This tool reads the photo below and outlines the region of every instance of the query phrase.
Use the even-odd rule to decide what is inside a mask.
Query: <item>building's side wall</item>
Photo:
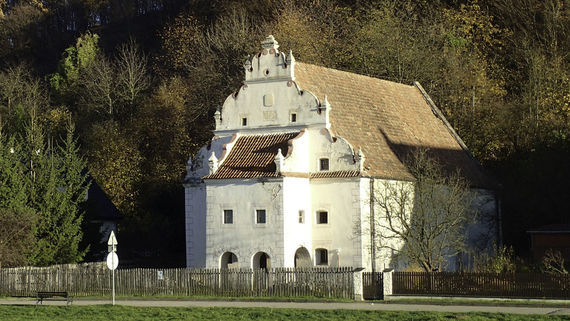
[[[246,180],[207,180],[207,201],[206,234],[207,243],[206,252],[206,266],[210,268],[220,268],[220,259],[223,253],[232,252],[238,257],[238,267],[248,268],[252,266],[252,258],[258,252],[265,252],[270,256],[271,266],[282,266],[284,246],[283,241],[283,219],[282,215],[283,185],[281,180],[261,180],[256,179]],[[256,209],[266,209],[266,224],[257,224],[255,220]],[[223,214],[225,209],[233,211],[233,224],[223,224]]]
[[[384,269],[396,267],[397,263],[393,259],[393,252],[390,248],[400,249],[403,245],[403,242],[385,236],[394,236],[383,226],[386,226],[384,209],[378,205],[377,198],[379,198],[381,193],[385,192],[386,186],[390,184],[402,184],[402,182],[372,178],[361,178],[359,187],[361,196],[360,205],[361,214],[355,228],[361,239],[362,265],[368,271],[383,271]]]
[[[360,200],[359,204],[360,208],[360,214],[354,224],[355,234],[360,241],[359,247],[362,254],[361,257],[361,264],[357,267],[365,267],[369,272],[372,266],[371,259],[373,252],[371,248],[370,221],[370,178],[361,178],[359,184],[359,188]]]
[[[468,269],[471,263],[473,255],[492,249],[492,245],[498,243],[498,226],[495,195],[491,191],[474,188],[471,192],[473,201],[471,213],[474,217],[469,218],[469,224],[466,230],[468,252],[456,257],[449,257],[448,261],[444,268],[447,270]],[[396,197],[392,194],[396,191],[407,194],[408,207],[406,211],[411,214],[413,210],[414,186],[412,182],[378,179],[374,179],[374,219],[375,223],[374,236],[376,243],[375,255],[376,259],[375,270],[382,270],[386,268],[395,268],[400,269],[405,267],[404,262],[398,261],[393,257],[406,244],[389,229],[385,227],[389,225],[387,224],[385,210],[379,203],[384,196],[393,193],[387,198],[395,205]],[[370,239],[371,228],[369,227],[370,218],[369,214],[364,220],[363,233],[368,235],[364,237]],[[396,230],[404,231],[398,227],[397,221],[392,222]],[[370,246],[366,250],[370,256]]]
[[[409,182],[381,179],[374,179],[373,201],[374,203],[374,217],[375,227],[374,232],[376,243],[376,249],[375,254],[376,258],[375,267],[378,272],[388,268],[396,268],[400,267],[398,262],[394,258],[394,254],[404,246],[404,242],[399,238],[395,237],[393,232],[386,228],[388,225],[385,218],[386,216],[384,207],[380,206],[379,202],[385,195],[389,195],[393,190],[400,190],[404,193],[409,193],[410,198],[407,211],[411,212],[413,203],[413,184]],[[393,222],[395,229],[399,229],[397,222]],[[395,198],[389,201],[395,202]]]
[[[311,185],[311,203],[312,209],[307,218],[307,222],[311,222],[312,230],[313,247],[310,251],[313,258],[317,249],[327,249],[328,255],[329,266],[357,266],[361,264],[362,260],[362,254],[359,236],[355,234],[354,229],[355,222],[360,216],[360,186],[358,177],[353,179],[313,179],[310,181]],[[317,211],[328,211],[328,224],[317,224]]]
[[[312,224],[311,217],[311,190],[308,178],[301,178],[285,177],[283,183],[283,205],[284,249],[284,267],[295,267],[294,259],[296,250],[304,246],[308,250],[312,258],[313,256],[311,252],[312,246],[311,230]],[[299,222],[300,211],[303,211],[303,223]]]
[[[185,219],[186,241],[186,266],[193,268],[203,268],[206,264],[206,191],[204,183],[191,186],[189,185],[185,186]]]
[[[472,189],[472,211],[471,223],[467,229],[467,241],[468,251],[454,260],[450,260],[449,265],[449,269],[464,269],[468,270],[473,267],[473,262],[474,258],[482,253],[492,254],[494,246],[499,246],[502,242],[500,238],[501,237],[499,220],[497,208],[498,203],[494,192],[489,190],[481,189]]]
[[[499,230],[497,206],[497,202],[495,192],[483,189],[472,189],[473,204],[472,204],[473,222],[468,231],[469,232],[468,245],[476,251],[476,252],[485,251],[493,248],[493,245],[499,245],[500,241],[499,239],[500,234]]]

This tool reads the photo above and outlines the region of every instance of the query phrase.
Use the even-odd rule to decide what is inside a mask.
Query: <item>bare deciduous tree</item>
[[[471,209],[472,198],[467,181],[458,172],[447,176],[436,161],[428,156],[428,150],[420,149],[411,154],[406,164],[415,178],[414,182],[396,181],[381,181],[373,197],[376,214],[374,218],[373,245],[379,252],[385,249],[389,249],[401,260],[407,263],[416,263],[427,271],[442,269],[449,258],[455,256],[464,251],[466,244],[466,227],[474,216]]]
[[[118,57],[116,61],[117,75],[118,95],[130,108],[134,105],[141,93],[148,89],[150,85],[150,79],[147,66],[147,57],[140,50],[132,38],[129,42],[120,46]]]
[[[84,95],[83,100],[92,108],[96,110],[100,109],[111,115],[116,111],[115,109],[118,101],[117,92],[117,87],[113,65],[109,60],[102,55],[99,55],[91,65],[89,69],[83,74],[81,81],[84,88]]]

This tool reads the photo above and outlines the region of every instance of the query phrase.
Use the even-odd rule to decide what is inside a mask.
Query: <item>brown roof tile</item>
[[[414,148],[427,147],[449,172],[458,170],[476,187],[494,187],[493,183],[482,171],[480,167],[470,156],[469,152],[463,149],[442,120],[437,117],[425,98],[417,87],[303,63],[297,62],[295,66],[296,81],[300,87],[313,93],[321,100],[326,94],[332,108],[330,118],[333,132],[349,141],[355,149],[361,147],[366,158],[365,163],[366,174],[374,177],[409,180],[413,178],[401,160]]]
[[[309,178],[345,178],[356,177],[360,176],[360,172],[358,171],[321,171],[319,172],[311,173]]]
[[[244,178],[269,177],[275,177],[279,176],[276,172],[276,167],[274,162],[274,158],[280,148],[285,155],[288,152],[289,140],[297,136],[299,132],[292,133],[244,136],[239,137],[235,143],[226,159],[222,160],[221,165],[215,173],[203,177],[207,179]]]

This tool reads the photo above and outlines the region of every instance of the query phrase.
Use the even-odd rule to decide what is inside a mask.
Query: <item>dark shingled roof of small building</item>
[[[540,227],[534,228],[528,230],[527,233],[532,234],[570,234],[570,224],[548,224],[550,225],[545,225]]]
[[[356,150],[362,148],[365,159],[365,175],[381,178],[403,180],[414,180],[404,164],[404,160],[412,150],[419,148],[428,148],[432,156],[436,158],[448,173],[458,171],[475,187],[496,189],[496,183],[484,173],[481,167],[448,125],[435,106],[428,103],[428,97],[423,94],[417,86],[398,83],[309,64],[297,62],[295,66],[295,80],[300,88],[311,92],[321,99],[326,95],[331,106],[330,122],[333,133],[348,140]]]

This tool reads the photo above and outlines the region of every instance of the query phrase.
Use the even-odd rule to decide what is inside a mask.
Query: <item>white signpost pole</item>
[[[112,304],[114,307],[115,303],[115,285],[114,268],[112,271]],[[112,266],[114,263],[114,257],[112,254]]]
[[[112,230],[108,241],[108,250],[109,254],[107,256],[107,260],[106,258],[108,268],[112,271],[112,305],[115,305],[115,281],[114,272],[115,270],[118,266],[119,261],[118,257],[116,253],[116,248],[118,243],[114,233]]]

